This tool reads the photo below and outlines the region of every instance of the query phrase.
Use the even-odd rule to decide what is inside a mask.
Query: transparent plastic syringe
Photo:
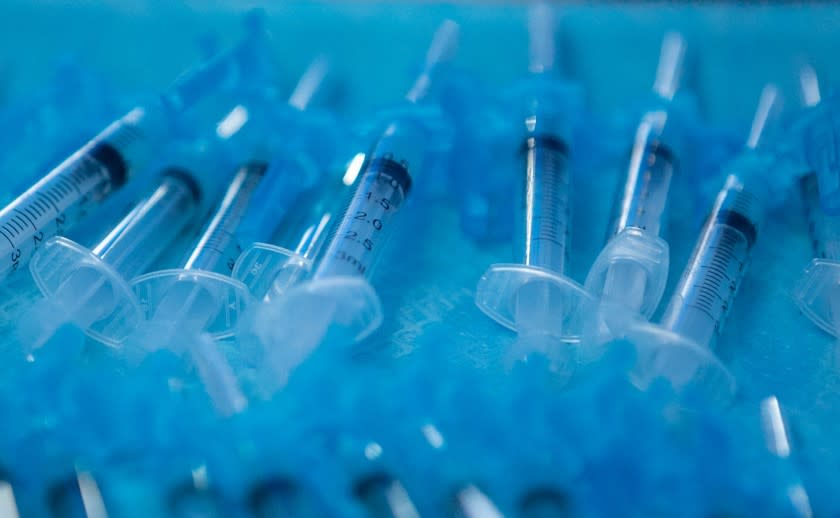
[[[663,41],[654,89],[658,102],[657,106],[645,113],[635,135],[629,166],[622,178],[617,196],[614,202],[613,219],[610,225],[607,244],[592,265],[584,285],[587,290],[600,299],[602,306],[598,319],[609,327],[619,314],[625,312],[650,318],[660,302],[667,281],[669,265],[669,250],[667,242],[661,237],[666,223],[666,209],[672,180],[676,172],[681,141],[676,114],[672,112],[671,102],[678,87],[685,55],[685,43],[681,35],[668,32]]]
[[[258,189],[262,188],[266,174],[283,174],[284,171],[272,170],[267,160],[258,159],[247,162],[239,168],[228,185],[221,200],[181,268],[152,272],[132,280],[132,287],[148,316],[136,340],[141,348],[177,350],[176,344],[184,344],[189,341],[183,337],[193,337],[205,331],[216,338],[230,337],[236,328],[239,316],[252,299],[246,285],[231,277],[235,262],[244,247],[237,232]],[[303,77],[289,101],[297,103],[299,109],[304,109],[315,94],[325,76],[324,62],[318,59]],[[259,134],[269,128],[255,128],[249,125],[244,131]],[[236,133],[244,130],[241,125]],[[274,205],[266,208],[276,210]]]
[[[193,217],[201,196],[200,188],[193,176],[183,169],[174,167],[164,171],[157,186],[126,215],[100,242],[89,249],[65,237],[52,238],[35,254],[29,266],[35,281],[44,296],[19,323],[19,338],[26,349],[31,350],[41,347],[61,325],[71,323],[80,327],[90,336],[110,346],[118,346],[139,323],[142,317],[139,305],[127,281],[142,272],[164,251],[168,248]]]
[[[135,108],[109,126],[0,211],[0,278],[5,277],[27,263],[36,249],[46,240],[63,232],[87,214],[89,210],[127,182],[131,175],[142,167],[143,163],[154,157],[154,151],[160,144],[173,136],[177,115],[226,84],[228,78],[247,71],[258,55],[261,48],[261,31],[245,35],[245,40],[231,50],[196,68],[180,78],[157,100]]]
[[[352,194],[340,218],[331,230],[322,256],[309,280],[294,287],[268,305],[253,330],[267,351],[266,366],[274,383],[284,383],[290,371],[307,357],[324,339],[328,333],[336,334],[348,342],[360,341],[380,326],[383,317],[380,300],[368,281],[383,250],[388,234],[394,230],[396,216],[402,210],[406,197],[411,191],[413,174],[423,169],[427,136],[424,121],[408,111],[407,116],[396,116],[388,123],[371,150],[366,155]],[[440,64],[451,57],[457,40],[458,25],[448,19],[438,29],[428,50],[424,69],[406,96],[409,105],[415,105],[425,98]]]
[[[333,183],[325,187],[318,186],[305,193],[288,211],[288,217],[280,221],[274,236],[269,242],[254,243],[237,259],[232,276],[245,284],[256,299],[268,302],[281,296],[290,288],[307,277],[311,271],[312,265],[323,250],[337,217],[343,215],[336,212],[342,209],[353,181],[357,178],[366,156],[361,152],[351,160],[341,181]]]
[[[525,347],[539,349],[553,345],[543,339],[551,337],[570,342],[579,340],[584,316],[591,298],[582,287],[564,274],[567,265],[570,223],[569,177],[569,135],[582,101],[578,86],[563,81],[554,75],[554,29],[553,14],[547,6],[538,4],[529,11],[529,29],[531,36],[531,75],[513,94],[525,102],[524,136],[519,147],[522,177],[515,247],[517,263],[492,265],[479,280],[475,300],[480,310],[499,323],[519,333],[521,339],[525,336],[536,337],[535,342]]]
[[[687,265],[662,317],[659,325],[637,322],[627,330],[627,337],[637,346],[637,362],[631,377],[638,386],[646,387],[656,377],[666,377],[677,391],[682,391],[690,387],[699,391],[712,400],[725,403],[734,395],[736,387],[734,378],[714,354],[713,348],[734,300],[748,264],[764,215],[764,199],[769,196],[767,185],[757,181],[752,189],[760,190],[763,197],[760,201],[755,191],[745,188],[741,176],[754,178],[768,166],[768,160],[758,150],[779,101],[777,87],[769,85],[763,89],[744,150],[723,169],[730,173],[717,196]]]
[[[646,386],[656,377],[666,377],[679,392],[690,386],[699,388],[713,400],[725,402],[734,395],[735,381],[724,365],[715,356],[713,348],[730,310],[746,270],[763,218],[763,208],[756,196],[747,190],[736,176],[729,176],[717,197],[691,256],[659,325],[644,323],[631,328],[626,334],[637,347],[637,363],[633,375],[634,381],[641,386]]]
[[[818,173],[812,172],[802,176],[799,183],[801,199],[806,213],[809,233],[813,247],[814,257],[804,271],[793,290],[793,297],[802,312],[824,331],[836,337],[840,337],[840,260],[840,215],[828,214],[821,202],[820,187]],[[817,106],[820,101],[819,87],[816,76],[809,67],[804,67],[800,75],[804,104],[811,107]]]
[[[813,68],[805,66],[799,76],[806,108],[792,129],[797,135],[805,161],[816,174],[818,183],[822,210],[831,215],[840,215],[840,149],[838,145],[840,134],[840,96],[836,93],[824,97],[820,95],[818,80]]]
[[[803,313],[824,331],[836,337],[840,337],[840,215],[834,216],[827,214],[820,204],[819,188],[816,173],[809,173],[800,178],[800,191],[808,222],[808,228],[813,247],[814,257],[804,271],[793,290],[793,298]]]

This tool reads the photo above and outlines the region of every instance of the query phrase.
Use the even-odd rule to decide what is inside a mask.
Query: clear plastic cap
[[[836,337],[840,337],[840,262],[816,258],[807,266],[793,290],[793,297],[802,312],[818,326],[826,332]]]
[[[479,280],[476,292],[475,301],[479,309],[501,325],[523,334],[539,334],[552,335],[566,342],[579,343],[586,317],[594,306],[595,299],[573,280],[546,269],[518,264],[493,264]]]
[[[699,345],[688,339],[650,323],[640,323],[628,330],[627,337],[635,346],[637,355],[636,364],[631,374],[631,381],[644,390],[655,380],[661,378],[669,382],[677,393],[692,392],[702,394],[709,401],[725,405],[732,401],[736,391],[736,382],[731,373],[709,348]]]
[[[58,309],[64,314],[40,315],[53,320],[53,325],[45,321],[40,323],[44,332],[57,329],[63,323],[72,322],[82,328],[87,335],[109,346],[119,346],[142,321],[142,314],[137,300],[128,284],[119,273],[88,249],[66,238],[57,237],[47,241],[30,262],[30,270],[39,289],[51,303],[51,307]]]
[[[171,269],[154,272],[138,277],[131,282],[131,286],[143,311],[146,318],[157,325],[167,323],[174,328],[191,326],[200,331],[205,331],[217,339],[229,337],[234,334],[239,317],[253,300],[246,286],[233,278],[213,272],[198,270]]]
[[[649,319],[657,308],[663,295],[667,282],[669,267],[669,246],[663,239],[635,227],[626,227],[608,242],[593,264],[584,284],[586,290],[597,298],[617,302],[626,309],[640,314]]]

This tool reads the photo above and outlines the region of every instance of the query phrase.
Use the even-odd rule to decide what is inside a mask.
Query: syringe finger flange
[[[733,399],[737,388],[735,378],[711,350],[673,332],[648,322],[639,322],[627,330],[627,336],[636,349],[636,363],[630,374],[631,381],[639,388],[646,389],[657,379],[666,379],[677,393],[683,394],[689,392],[702,393],[708,401],[727,404]]]
[[[792,294],[795,301],[803,313],[826,332],[836,337],[840,337],[840,262],[819,258],[815,258],[809,263],[794,288]]]
[[[267,294],[278,295],[295,284],[310,272],[312,265],[312,261],[289,249],[265,243],[254,243],[240,255],[236,262],[231,276],[247,286],[251,294],[260,299]]]
[[[354,276],[333,276],[297,285],[271,303],[259,306],[252,330],[262,343],[269,345],[263,364],[269,377],[284,383],[290,371],[306,359],[317,346],[328,338],[347,345],[358,343],[379,328],[383,320],[383,314],[381,302],[372,286],[364,279]]]
[[[594,262],[584,284],[586,290],[593,295],[609,299],[612,295],[625,300],[629,290],[638,295],[639,306],[630,308],[646,318],[650,318],[658,306],[666,287],[669,268],[669,246],[662,238],[635,227],[626,227],[609,241]],[[633,281],[641,281],[641,286]]]
[[[331,325],[340,327],[343,335],[352,339],[354,343],[363,340],[379,328],[383,320],[383,311],[380,299],[371,284],[361,277],[351,276],[334,276],[303,283],[289,290],[283,298],[283,307],[302,307],[306,305],[312,306],[313,302],[320,301],[319,306],[326,313]]]
[[[594,308],[595,299],[573,280],[547,269],[519,264],[498,263],[491,266],[480,279],[477,287],[475,300],[479,309],[500,324],[514,331],[552,335],[563,341],[573,343],[579,342],[584,328],[586,315]]]
[[[83,327],[89,336],[107,345],[115,347],[120,345],[142,320],[142,311],[132,289],[117,271],[88,249],[66,238],[58,237],[48,240],[33,258],[30,264],[30,270],[37,285],[45,297],[67,305],[67,311],[85,320]]]
[[[228,338],[234,334],[239,318],[253,300],[246,286],[233,278],[210,271],[196,270],[171,269],[154,272],[140,276],[131,281],[131,286],[137,298],[143,313],[148,320],[163,320],[176,322],[181,318],[186,322],[200,320],[204,325],[202,330],[210,334],[216,339]],[[165,314],[172,307],[178,314]]]

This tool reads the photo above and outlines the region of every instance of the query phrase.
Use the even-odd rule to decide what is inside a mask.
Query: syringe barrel
[[[713,347],[735,298],[749,261],[764,214],[760,201],[746,189],[737,177],[729,176],[724,187],[717,196],[710,215],[705,224],[685,270],[682,275],[661,322],[664,327],[702,346]]]
[[[840,216],[833,216],[826,213],[820,204],[819,192],[817,175],[812,172],[801,177],[799,185],[808,225],[809,234],[811,238],[814,255],[817,258],[840,261]]]
[[[331,183],[328,187],[318,186],[303,194],[295,204],[291,206],[288,212],[288,217],[281,221],[271,241],[275,245],[283,247],[293,251],[305,259],[315,261],[323,250],[337,217],[342,216],[338,212],[345,208],[342,204],[349,194],[351,187],[340,181]]]
[[[406,196],[410,189],[411,180],[407,168],[389,157],[379,157],[370,161],[362,174],[356,191],[349,202],[340,222],[336,226],[333,234],[328,238],[329,244],[324,256],[313,277],[317,279],[338,276],[360,276],[369,278],[387,240],[394,216],[401,208]]]
[[[49,238],[61,233],[86,215],[91,206],[99,202],[125,183],[129,173],[127,161],[119,149],[108,140],[114,133],[110,128],[93,139],[81,149],[72,155],[0,211],[0,277],[4,277],[28,262],[36,248]]]
[[[359,276],[369,278],[375,265],[383,250],[397,214],[411,189],[412,179],[410,171],[415,171],[421,166],[425,150],[422,130],[410,121],[393,122],[372,150],[363,166],[353,194],[329,236],[327,248],[313,276],[314,280],[337,276]]]
[[[236,260],[244,249],[237,235],[237,230],[250,204],[251,198],[261,183],[268,167],[267,162],[253,161],[245,164],[237,171],[229,185],[212,218],[202,232],[196,245],[183,265],[183,269],[192,269],[215,272],[228,275],[232,272]]]
[[[524,173],[520,196],[521,204],[518,217],[517,241],[515,245],[516,260],[522,264],[539,267],[562,273],[568,261],[568,252],[567,248],[570,222],[568,160],[568,147],[564,141],[550,134],[528,134],[522,143],[520,152]]]
[[[174,240],[187,225],[194,215],[199,204],[201,193],[198,184],[189,172],[176,168],[171,168],[162,172],[160,181],[156,188],[133,208],[93,249],[94,253],[128,280],[144,272]]]
[[[657,124],[656,113],[646,115],[637,130],[626,175],[622,176],[613,207],[613,218],[609,230],[608,239],[630,226],[638,228],[657,236],[661,234],[665,224],[668,195],[673,177],[677,167],[677,160],[671,149],[661,138],[662,124]],[[660,117],[665,117],[664,112],[659,112]]]

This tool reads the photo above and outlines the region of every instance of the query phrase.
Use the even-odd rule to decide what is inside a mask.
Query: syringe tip
[[[812,107],[818,104],[821,99],[820,88],[817,74],[813,66],[806,62],[799,67],[799,84],[802,103],[807,107]]]
[[[457,51],[460,31],[460,26],[454,20],[448,19],[442,22],[437,29],[426,54],[425,66],[428,71],[440,63],[448,61],[452,59]]]
[[[748,148],[753,149],[757,148],[764,133],[771,121],[777,117],[781,113],[782,105],[782,100],[779,89],[775,84],[769,83],[762,89],[759,101],[752,124],[748,140],[746,144]]]
[[[528,10],[529,56],[529,70],[533,73],[540,73],[552,70],[555,64],[555,45],[554,40],[556,28],[556,21],[552,7],[545,2],[538,2],[531,5]]]
[[[685,39],[681,33],[673,31],[669,31],[664,35],[656,75],[656,79],[654,85],[654,91],[663,98],[668,100],[672,99],[678,88],[683,72],[687,45]]]
[[[424,67],[405,97],[409,102],[416,103],[428,93],[431,82],[431,77],[440,64],[450,61],[456,53],[460,30],[459,24],[447,18],[438,28],[427,51]]]
[[[330,70],[330,59],[325,55],[319,55],[310,63],[300,78],[289,98],[288,104],[293,107],[300,110],[305,110],[317,92],[321,89]]]

